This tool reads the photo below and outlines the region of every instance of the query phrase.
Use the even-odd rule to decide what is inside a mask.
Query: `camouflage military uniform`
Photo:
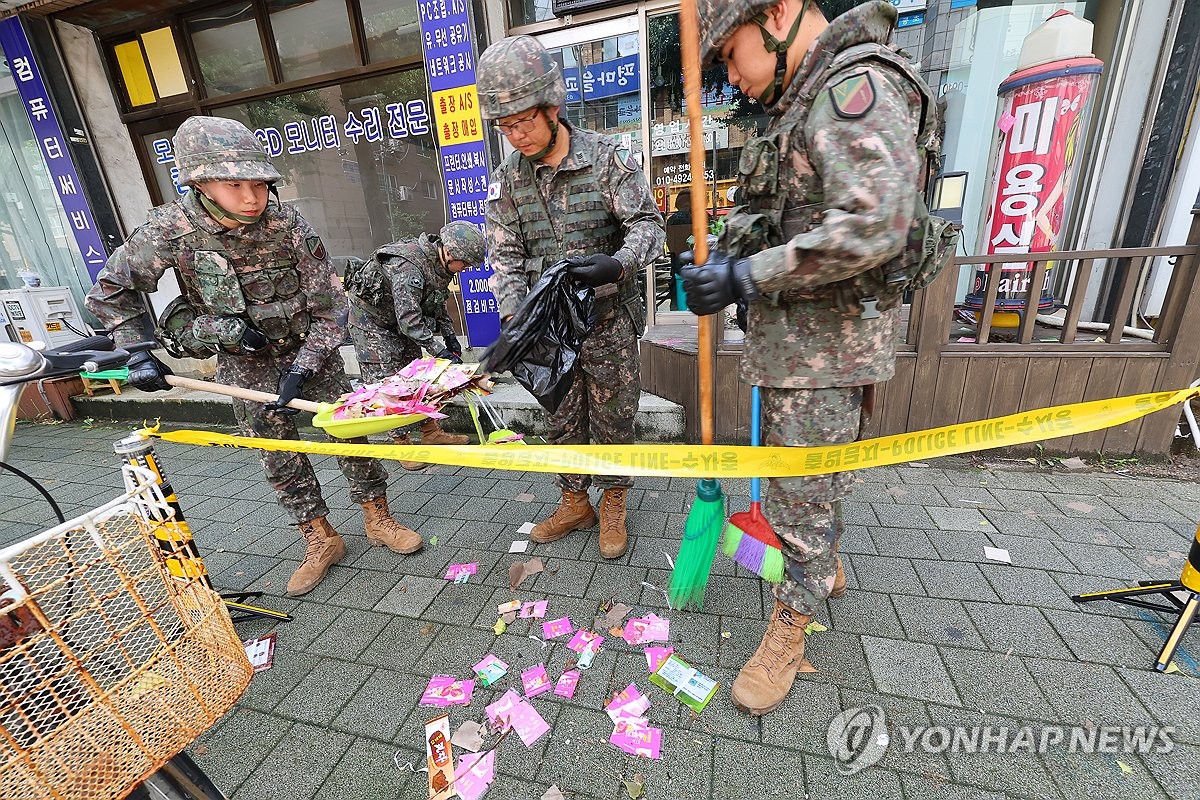
[[[639,271],[662,252],[665,237],[662,220],[640,167],[608,137],[560,122],[570,134],[570,150],[557,168],[513,154],[494,172],[485,214],[489,262],[496,272],[491,280],[502,318],[512,315],[544,269],[562,258],[599,253],[610,254],[624,266],[621,281],[597,289],[597,317],[594,330],[582,347],[571,389],[556,411],[549,416],[549,440],[554,444],[633,443],[634,420],[640,395],[640,358],[638,340],[644,331],[646,312],[638,281]],[[591,475],[559,475],[558,485],[568,491],[584,491],[592,481]],[[597,476],[594,483],[605,486],[631,486],[629,477]]]
[[[446,309],[452,275],[440,262],[436,240],[423,233],[415,239],[386,245],[376,251],[372,259],[355,268],[348,268],[345,282],[350,312],[348,327],[353,340],[363,379],[367,382],[376,382],[397,372],[413,360],[421,357],[421,348],[435,356],[442,348],[435,342],[434,336],[455,336],[455,331]]]
[[[227,352],[217,344],[217,379],[222,382],[276,394],[282,373],[294,364],[313,371],[303,386],[304,398],[326,402],[351,389],[337,348],[346,336],[338,318],[346,311],[345,298],[320,239],[304,218],[289,206],[272,203],[257,222],[229,230],[219,224],[203,209],[195,192],[151,211],[149,219],[111,256],[85,303],[120,345],[143,341],[142,318],[146,310],[138,292],[153,292],[166,269],[177,269],[186,301],[201,315],[249,320],[272,340],[267,350],[257,354]],[[326,515],[328,510],[309,459],[299,453],[263,452],[261,462],[280,503],[299,524]],[[293,418],[268,412],[263,404],[234,400],[234,410],[241,432],[245,435],[284,439],[299,439]],[[345,458],[338,460],[356,503],[385,496],[387,473],[377,459]],[[237,311],[239,294],[244,295],[243,311]]]
[[[914,217],[923,165],[915,140],[922,125],[922,90],[914,73],[874,44],[886,44],[897,16],[891,4],[873,1],[834,18],[815,41],[778,101],[767,109],[774,117],[763,137],[744,148],[739,171],[750,203],[731,214],[719,250],[737,252],[738,224],[771,207],[782,208],[782,235],[765,242],[766,249],[735,254],[750,257],[750,276],[763,297],[751,303],[741,379],[762,387],[764,444],[778,446],[804,446],[852,442],[859,436],[864,390],[893,376],[899,297],[885,297],[879,270],[901,252]],[[837,568],[836,547],[843,528],[841,502],[853,484],[850,472],[771,480],[763,509],[784,542],[786,577],[775,589],[776,597],[790,608],[810,615],[831,592]]]

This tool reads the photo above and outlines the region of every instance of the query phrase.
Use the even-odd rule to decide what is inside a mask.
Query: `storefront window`
[[[187,26],[200,67],[202,80],[209,96],[233,93],[269,85],[271,81],[260,38],[253,4],[239,3],[217,8],[189,21]]]
[[[552,0],[509,0],[509,17],[511,27],[517,27],[554,18]]]
[[[287,82],[338,71],[357,66],[357,58],[353,47],[348,14],[344,0],[269,0],[270,22],[279,55],[283,81]]]
[[[5,134],[0,145],[0,290],[24,287],[20,272],[36,273],[44,287],[69,287],[81,311],[83,298],[92,283],[47,169],[22,99],[18,93],[6,60],[0,63],[0,128]],[[7,338],[0,331],[0,340]]]
[[[392,0],[360,0],[359,4],[366,33],[368,60],[374,64],[421,54],[420,28],[417,16],[417,4],[413,2],[396,2]]]
[[[640,58],[637,32],[584,42],[549,50],[562,69],[567,89],[567,101],[564,109],[569,121],[586,129],[618,137],[625,148],[640,156],[642,145],[641,141]]]
[[[297,207],[320,235],[340,270],[350,257],[368,258],[377,246],[438,229],[446,222],[437,154],[432,133],[432,116],[423,72],[419,69],[217,109],[214,114],[238,119],[254,130],[284,178],[277,186],[281,198]],[[155,164],[155,177],[167,200],[175,196],[172,174],[171,130],[145,136],[147,150]]]
[[[692,247],[692,216],[689,209],[692,181],[689,159],[690,138],[684,98],[678,17],[675,13],[650,18],[648,22],[650,106],[650,180],[655,200],[666,219],[669,265],[655,274],[654,298],[657,311],[684,311],[686,307],[677,278],[678,256]],[[720,67],[704,73],[702,98],[706,169],[704,180],[710,231],[717,231],[722,217],[734,203],[738,158],[742,145],[766,125],[766,117],[758,104],[753,103],[726,82],[724,69]]]

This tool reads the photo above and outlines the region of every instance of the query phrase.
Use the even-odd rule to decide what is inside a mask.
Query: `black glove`
[[[582,257],[571,257],[567,262],[567,270],[574,279],[593,287],[598,287],[618,281],[622,277],[623,267],[618,260],[610,256],[600,253]]]
[[[752,302],[761,296],[750,275],[751,261],[747,258],[735,259],[720,251],[710,252],[707,262],[698,266],[693,263],[693,253],[689,250],[680,256],[684,265],[680,270],[689,309],[698,316],[716,313],[735,301],[741,300]]]
[[[748,332],[748,317],[749,303],[743,299],[737,300],[736,319],[736,323],[740,330],[744,333]]]
[[[269,402],[265,404],[268,411],[290,416],[298,414],[299,410],[286,406],[290,402],[298,398],[304,381],[313,375],[312,370],[293,365],[282,374],[279,385],[279,395],[276,400]]]
[[[463,362],[459,353],[454,352],[447,347],[435,355],[435,358],[448,360],[453,364],[462,364]]]
[[[263,350],[270,344],[270,340],[260,331],[251,327],[247,327],[242,336],[241,345],[246,352],[253,353]]]
[[[445,345],[445,349],[461,357],[463,350],[462,346],[453,334],[446,334],[443,338]]]
[[[174,374],[171,369],[148,352],[144,351],[132,354],[127,361],[127,366],[129,370],[128,383],[139,390],[150,392],[172,389],[171,385],[165,380],[165,376]]]

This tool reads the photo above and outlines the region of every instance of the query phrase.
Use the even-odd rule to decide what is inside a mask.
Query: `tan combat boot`
[[[602,556],[607,559],[618,558],[626,552],[627,547],[626,514],[626,496],[628,491],[626,487],[611,487],[604,491],[599,508],[600,524],[599,547]]]
[[[421,535],[415,531],[399,523],[390,513],[385,495],[363,502],[366,535],[370,545],[384,545],[394,552],[404,555],[414,553],[422,548],[423,542]]]
[[[339,562],[347,554],[343,539],[329,523],[326,517],[322,516],[300,524],[299,529],[307,543],[304,559],[289,579],[286,589],[288,596],[301,596],[313,590],[323,579],[332,565]]]
[[[409,461],[401,460],[398,462],[402,468],[409,471],[419,471],[428,465],[424,462]],[[412,445],[416,444],[407,433],[393,435],[393,443],[397,445]]]
[[[836,548],[835,546],[836,570],[835,580],[830,595],[833,598],[838,598],[844,595],[847,590],[846,578],[843,566],[839,555],[836,554]]]
[[[454,434],[444,431],[436,419],[427,419],[420,427],[421,437],[421,443],[427,445],[465,445],[470,443],[470,439],[467,435]]]
[[[739,673],[732,686],[732,701],[739,709],[753,716],[762,716],[776,709],[784,700],[793,684],[803,660],[805,645],[805,627],[811,619],[811,615],[801,614],[776,601],[771,619],[759,648]]]
[[[573,531],[591,527],[596,524],[596,515],[586,491],[563,490],[561,502],[548,518],[536,524],[530,533],[530,539],[536,543],[549,543],[560,539]]]

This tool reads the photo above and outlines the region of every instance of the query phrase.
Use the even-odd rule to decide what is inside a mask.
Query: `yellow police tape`
[[[712,477],[775,477],[804,476],[896,464],[921,459],[1029,443],[1114,427],[1199,396],[1200,387],[1050,407],[996,418],[836,445],[809,447],[762,447],[678,444],[587,445],[473,445],[461,446],[381,445],[254,438],[192,430],[162,431],[157,426],[140,431],[143,435],[175,443],[401,460],[490,469],[539,472],[695,478]]]

